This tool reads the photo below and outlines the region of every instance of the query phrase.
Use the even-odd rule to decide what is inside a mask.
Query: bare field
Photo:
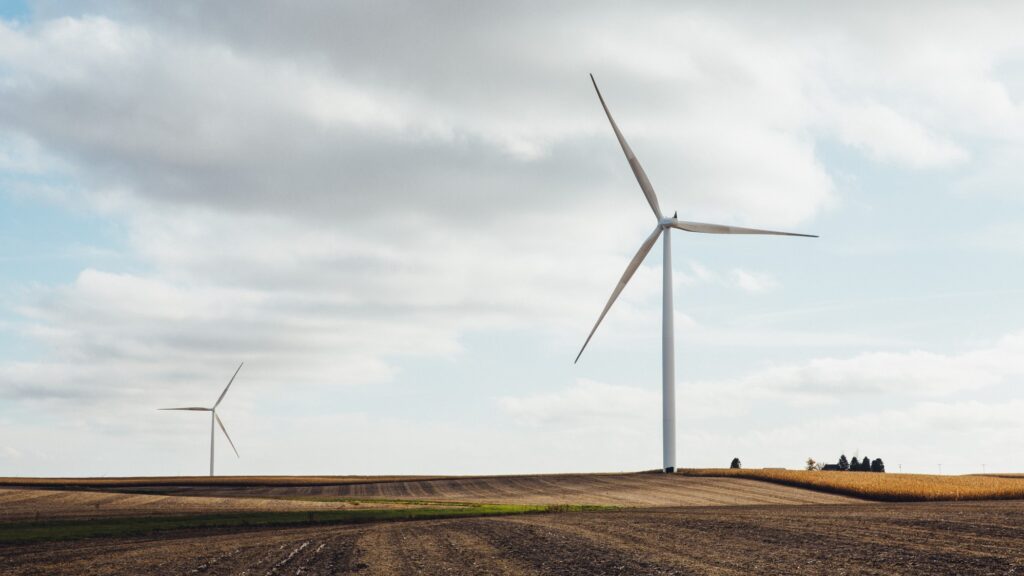
[[[632,507],[740,505],[767,504],[839,504],[859,501],[848,497],[740,478],[703,478],[654,473],[633,473],[629,474],[574,474],[452,478],[288,487],[189,487],[175,488],[166,492],[178,495],[195,494],[242,497],[281,498],[422,500],[438,502],[458,502],[545,505],[567,504]]]
[[[343,501],[322,501],[257,498],[236,498],[201,496],[171,496],[165,495],[113,493],[93,491],[69,491],[22,489],[0,489],[0,522],[81,519],[141,516],[260,512],[305,512],[329,510],[339,510],[371,507],[357,502]],[[374,502],[372,508],[402,508],[410,505],[394,502]]]
[[[419,506],[428,501],[432,507],[446,503],[537,505],[584,505],[629,507],[847,503],[857,501],[850,498],[744,479],[724,478],[693,478],[674,475],[649,474],[589,475],[580,474],[467,478],[403,481],[389,479],[379,482],[281,486],[273,484],[258,486],[255,478],[239,485],[202,484],[187,487],[181,479],[167,485],[161,482],[151,486],[138,481],[132,486],[112,486],[103,492],[93,485],[61,490],[46,490],[30,488],[0,488],[0,522],[166,515],[255,512],[292,512],[368,508],[381,509]]]
[[[1024,499],[1024,479],[1010,475],[990,476],[973,475],[961,476],[856,472],[743,469],[686,469],[679,472],[683,475],[693,477],[743,478],[766,481],[782,485],[815,490],[873,500],[902,502]]]
[[[113,477],[91,478],[45,478],[23,477],[0,477],[0,487],[26,487],[68,489],[108,489],[150,487],[191,486],[306,486],[315,485],[359,483],[373,482],[374,483],[445,478],[445,476],[213,476],[177,476],[173,477]]]
[[[170,533],[157,538],[94,539],[73,544],[47,543],[0,547],[0,573],[29,575],[74,574],[344,574],[377,575],[422,574],[686,574],[706,575],[787,574],[1011,574],[1024,570],[1024,502],[947,502],[903,504],[705,507],[442,520],[268,530],[200,531]]]
[[[1010,574],[1024,570],[1024,501],[877,503],[828,492],[837,486],[875,498],[915,497],[911,487],[934,487],[995,486],[987,481],[1024,484],[1024,480],[990,477],[937,477],[890,474],[802,472],[774,470],[689,470],[679,474],[577,474],[481,477],[382,478],[346,477],[289,478],[287,483],[248,478],[190,484],[184,479],[132,479],[131,485],[80,484],[70,489],[0,488],[0,526],[9,537],[0,540],[0,574],[347,574],[374,575],[419,574]],[[563,505],[611,506],[616,508],[578,513]],[[260,515],[206,520],[218,513]],[[436,519],[454,513],[479,517]],[[54,534],[70,541],[45,541]],[[31,529],[42,536],[23,537]]]

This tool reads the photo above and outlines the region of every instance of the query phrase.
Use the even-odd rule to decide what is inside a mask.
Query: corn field
[[[1024,477],[988,476],[975,475],[957,476],[836,471],[772,470],[759,469],[687,469],[679,472],[685,475],[715,477],[737,477],[759,480],[879,501],[946,501],[1024,499]]]

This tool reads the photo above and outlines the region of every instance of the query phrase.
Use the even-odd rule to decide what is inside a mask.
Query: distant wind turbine
[[[678,220],[676,216],[664,217],[654,190],[646,174],[615,122],[598,88],[592,74],[591,79],[602,106],[630,166],[657,220],[656,227],[644,241],[624,272],[576,358],[577,362],[608,311],[660,236],[663,240],[663,271],[662,366],[663,384],[662,388],[663,428],[663,471],[674,472],[676,468],[674,341],[671,259],[670,229],[674,228],[689,232],[720,234],[751,234],[814,237],[818,236],[684,221]]]
[[[238,367],[225,388],[213,406],[209,408],[199,407],[163,408],[161,410],[196,411],[203,411],[211,413],[210,463],[210,477],[214,476],[214,449],[215,423],[220,427],[236,455],[237,458],[239,455],[223,423],[217,414],[216,409],[223,400],[227,392],[244,363],[243,361]]]

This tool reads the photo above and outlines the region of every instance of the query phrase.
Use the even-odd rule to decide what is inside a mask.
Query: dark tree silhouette
[[[885,468],[882,459],[877,458],[871,462],[871,472],[885,473]]]
[[[861,471],[870,472],[871,470],[871,459],[865,455],[861,461],[860,469]]]
[[[857,456],[854,456],[850,462],[849,467],[849,471],[861,471],[860,464]]]
[[[731,461],[730,468],[731,469],[741,469],[741,463],[740,458],[736,457]]]
[[[850,465],[844,453],[840,458],[838,462],[838,466],[841,471],[846,471],[850,469]]]

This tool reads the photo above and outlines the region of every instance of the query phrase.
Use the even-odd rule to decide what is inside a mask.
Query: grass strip
[[[355,524],[373,522],[400,521],[521,514],[606,510],[612,507],[565,505],[501,505],[485,504],[443,508],[336,510],[297,512],[266,512],[157,517],[102,518],[85,520],[62,520],[39,522],[0,523],[0,544],[13,544],[101,537],[119,537],[145,535],[163,531],[204,528],[291,526],[315,524]]]
[[[425,500],[417,499],[360,498],[354,497],[316,496],[282,495],[267,496],[261,495],[252,497],[259,498],[293,501],[347,503],[355,505],[396,504],[414,506],[459,507],[476,507],[486,505],[486,503],[472,502]]]

